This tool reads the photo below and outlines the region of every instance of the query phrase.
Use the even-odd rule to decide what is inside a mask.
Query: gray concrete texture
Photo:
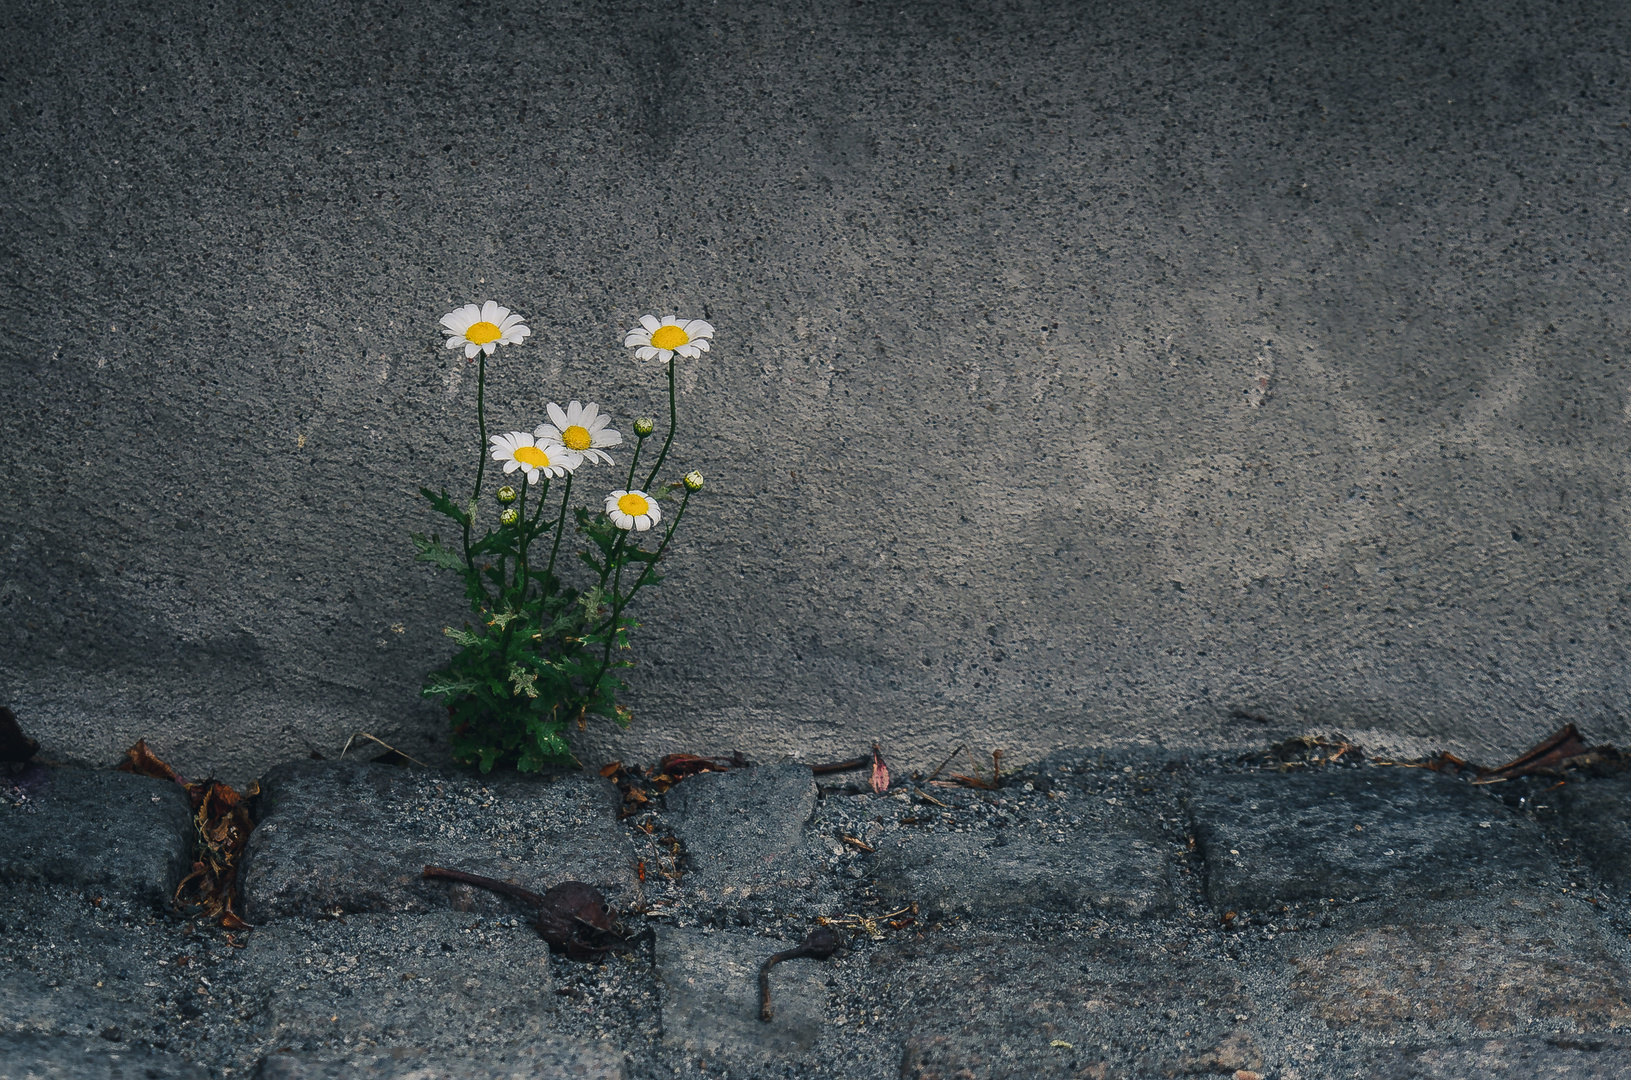
[[[706,316],[719,328],[713,353],[680,365],[682,424],[674,462],[710,477],[674,546],[667,583],[641,606],[628,734],[596,726],[574,736],[586,762],[734,746],[759,759],[853,753],[879,736],[901,763],[930,765],[959,742],[1034,758],[1055,745],[1236,745],[1273,730],[1337,729],[1373,744],[1501,755],[1572,719],[1604,740],[1630,736],[1625,642],[1631,381],[1625,353],[1631,7],[1607,0],[1557,2],[913,3],[196,3],[64,0],[0,12],[4,343],[0,347],[0,692],[54,758],[103,763],[141,736],[183,769],[240,778],[367,730],[423,758],[445,744],[442,717],[416,693],[463,613],[455,580],[412,559],[406,533],[435,526],[418,485],[468,485],[475,460],[473,367],[441,347],[440,314],[491,297],[525,314],[535,336],[495,356],[487,399],[498,430],[539,423],[546,400],[597,400],[619,420],[661,412],[663,375],[619,344],[641,313]]]

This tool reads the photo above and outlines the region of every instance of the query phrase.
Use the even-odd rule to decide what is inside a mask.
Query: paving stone
[[[177,784],[129,774],[37,766],[3,781],[14,795],[0,798],[0,884],[24,881],[38,881],[116,891],[162,904],[191,865],[193,831],[188,797]]]
[[[409,1053],[385,1053],[344,1056],[280,1053],[267,1056],[255,1071],[254,1080],[569,1080],[625,1080],[625,1054],[607,1044],[552,1037],[474,1059]]]
[[[1026,941],[991,933],[970,939],[891,943],[871,957],[868,981],[887,983],[892,1012],[880,1024],[904,1045],[899,1074],[904,1080],[970,1080],[1143,1077],[1249,1068],[1263,1060],[1256,1035],[1244,1025],[1259,1009],[1229,965],[1185,955],[1177,939],[1164,946],[1142,940],[1077,937],[1049,942]]]
[[[1631,1027],[1631,970],[1624,962],[1619,941],[1610,938],[1590,906],[1569,897],[1531,893],[1468,900],[1452,905],[1414,903],[1374,911],[1348,910],[1333,930],[1280,936],[1292,971],[1288,996],[1330,1027],[1401,1033],[1449,1030],[1501,1033],[1522,1032],[1538,1025],[1549,1031],[1583,1034]]]
[[[530,925],[518,919],[513,926],[458,913],[440,912],[423,915],[361,914],[338,920],[283,920],[253,931],[248,948],[249,979],[266,989],[265,1017],[273,1043],[317,1051],[327,1045],[344,1050],[360,1043],[454,1052],[545,1036],[553,1009],[549,951]]]
[[[1503,1077],[1527,1080],[1617,1080],[1631,1075],[1631,1046],[1622,1041],[1544,1039],[1489,1039],[1444,1046],[1388,1051],[1378,1057],[1364,1075],[1375,1080],[1492,1080]]]
[[[0,1080],[209,1080],[209,1071],[173,1055],[136,1049],[113,1048],[103,1039],[0,1033]]]
[[[515,882],[540,893],[562,880],[580,880],[600,888],[620,911],[637,905],[641,896],[634,851],[627,828],[616,819],[616,788],[597,776],[534,777],[510,775],[481,778],[473,774],[418,770],[369,763],[305,761],[277,767],[264,779],[259,824],[251,835],[240,880],[247,919],[255,922],[286,915],[316,915],[340,912],[424,912],[450,909],[494,913],[517,910],[514,902],[482,889],[421,879],[422,866],[432,863]]]
[[[813,869],[805,853],[805,829],[815,809],[816,786],[808,765],[786,763],[692,776],[666,793],[669,825],[685,845],[688,870],[686,886],[699,899],[747,896],[784,886],[807,886],[813,882]]]
[[[664,1045],[700,1054],[759,1059],[802,1053],[814,1044],[827,1018],[824,964],[833,963],[805,958],[784,961],[770,971],[774,1020],[761,1021],[757,972],[766,958],[797,943],[736,933],[663,928],[657,934],[658,969],[663,988],[662,1037]]]
[[[918,901],[921,910],[982,915],[1028,908],[1065,912],[1095,909],[1138,918],[1168,912],[1175,904],[1168,857],[1160,836],[1127,815],[1057,834],[1010,828],[991,834],[909,834],[889,838],[879,846],[875,868],[880,895],[893,906]]]
[[[1213,776],[1197,782],[1188,802],[1197,844],[1205,860],[1207,898],[1220,909],[1261,909],[1300,899],[1419,896],[1440,897],[1465,896],[1490,888],[1519,887],[1557,875],[1556,866],[1536,826],[1515,816],[1484,790],[1425,769],[1381,767]]]
[[[1622,895],[1631,892],[1631,773],[1613,777],[1589,779],[1583,782],[1570,782],[1554,794],[1559,813],[1559,823],[1568,835],[1577,854],[1583,857],[1614,891]]]

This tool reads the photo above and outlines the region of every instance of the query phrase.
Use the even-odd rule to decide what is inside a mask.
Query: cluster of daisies
[[[523,471],[529,485],[574,473],[583,463],[615,464],[606,450],[624,441],[595,403],[583,404],[573,399],[565,409],[553,401],[546,406],[550,420],[530,432],[514,431],[490,437],[493,460],[502,463],[505,474]],[[481,305],[467,304],[440,319],[447,331],[446,348],[464,350],[467,359],[493,355],[498,345],[520,344],[532,333],[519,316],[492,300]],[[648,314],[624,336],[624,346],[635,349],[637,358],[670,362],[675,354],[692,359],[709,350],[714,328],[704,320],[659,319]],[[661,521],[661,512],[654,498],[645,491],[618,489],[605,496],[605,511],[615,525],[625,530],[646,531]],[[704,480],[700,472],[692,471],[682,479],[689,492],[701,489]],[[636,435],[643,440],[654,430],[651,420],[636,420]],[[501,502],[513,502],[517,495],[508,485],[498,493]],[[510,525],[519,517],[514,507],[505,509],[500,519]]]

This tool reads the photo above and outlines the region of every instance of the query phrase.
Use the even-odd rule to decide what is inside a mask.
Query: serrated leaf
[[[470,680],[431,676],[422,690],[422,696],[464,695],[479,688],[479,683]]]
[[[420,492],[433,506],[437,511],[454,520],[462,526],[470,523],[471,517],[455,504],[445,489],[439,495],[425,487],[420,487]]]
[[[463,646],[479,646],[483,640],[479,635],[452,627],[446,627],[443,632],[457,643]]]
[[[512,663],[509,670],[509,674],[515,696],[519,696],[524,693],[530,698],[537,698],[539,693],[536,686],[537,678],[536,674],[524,670],[517,664]]]
[[[461,555],[440,542],[439,537],[434,535],[428,538],[423,533],[410,534],[417,550],[416,561],[422,561],[456,571],[464,571],[466,566]]]

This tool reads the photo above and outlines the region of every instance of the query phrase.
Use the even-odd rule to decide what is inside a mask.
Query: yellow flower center
[[[647,514],[650,508],[648,500],[640,494],[629,492],[620,497],[617,504],[619,509],[624,513],[632,517],[637,517]]]
[[[665,350],[673,350],[687,344],[690,340],[686,332],[676,325],[666,325],[661,327],[651,335],[651,344],[657,348]]]
[[[572,425],[563,430],[561,438],[563,445],[567,448],[576,452],[580,452],[589,449],[592,444],[592,438],[588,430],[580,425]]]
[[[478,345],[483,345],[498,340],[502,333],[499,326],[491,322],[481,321],[471,325],[465,333],[467,340]]]
[[[542,449],[536,446],[523,446],[517,448],[514,453],[514,458],[530,469],[548,467],[550,463],[548,456]]]

